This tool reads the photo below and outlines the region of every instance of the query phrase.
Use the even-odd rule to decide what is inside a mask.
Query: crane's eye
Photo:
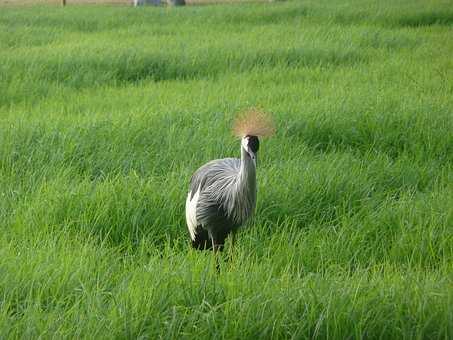
[[[252,152],[257,153],[259,149],[259,141],[258,137],[254,136],[249,136],[248,141],[248,146]]]

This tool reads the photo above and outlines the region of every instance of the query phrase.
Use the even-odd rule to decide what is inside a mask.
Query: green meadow
[[[20,338],[163,339],[451,339],[453,335],[453,1],[434,0],[333,0],[187,6],[183,8],[73,5],[0,6],[0,339]],[[258,200],[256,214],[239,235],[234,249],[227,245],[217,274],[212,253],[191,250],[183,211],[191,173],[210,159],[240,156],[240,144],[230,131],[236,113],[257,106],[273,114],[277,127],[276,136],[262,141],[258,163]]]

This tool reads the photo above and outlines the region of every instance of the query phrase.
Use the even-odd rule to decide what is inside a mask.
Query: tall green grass
[[[138,338],[322,338],[447,339],[453,337],[453,39],[453,7],[451,1],[360,1],[351,0],[203,6],[180,8],[141,8],[93,6],[0,7],[0,338]],[[262,142],[258,174],[259,190],[256,216],[240,234],[234,250],[227,249],[218,275],[211,254],[190,250],[184,218],[184,204],[191,172],[208,160],[239,155],[239,144],[229,131],[235,112],[256,105],[273,112],[278,126],[276,137]]]

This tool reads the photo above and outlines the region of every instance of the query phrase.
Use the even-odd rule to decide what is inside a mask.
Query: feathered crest
[[[262,137],[269,137],[275,133],[275,126],[273,121],[271,115],[258,108],[251,108],[239,114],[234,123],[233,128],[233,132],[237,137],[241,138],[247,135]]]

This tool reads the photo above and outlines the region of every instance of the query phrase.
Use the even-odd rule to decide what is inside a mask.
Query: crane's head
[[[256,136],[247,135],[242,138],[241,144],[243,148],[247,153],[253,161],[256,167],[256,165],[257,153],[259,149],[259,140],[257,136]]]
[[[243,150],[250,156],[256,167],[256,160],[259,147],[259,138],[270,137],[275,131],[275,127],[271,115],[257,108],[252,108],[239,114],[234,123],[233,132],[237,137],[241,138],[241,143]]]

